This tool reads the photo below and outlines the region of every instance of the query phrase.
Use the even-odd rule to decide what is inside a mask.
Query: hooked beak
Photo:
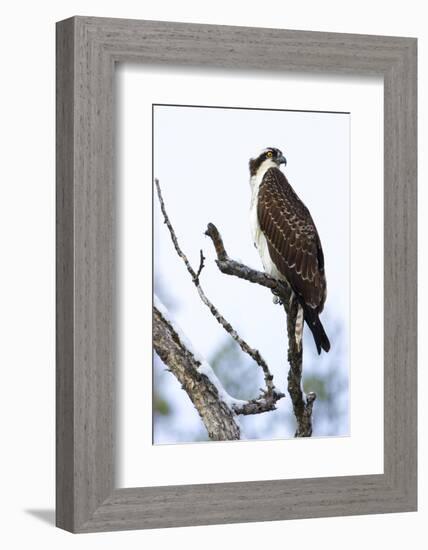
[[[282,155],[281,156],[278,160],[277,159],[278,165],[283,164],[284,164],[284,167],[287,163],[287,162],[286,158]]]

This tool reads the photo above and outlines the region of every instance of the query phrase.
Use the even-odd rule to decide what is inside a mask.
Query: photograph
[[[425,540],[428,520],[427,445],[423,443],[428,410],[424,395],[427,351],[417,336],[426,332],[425,314],[427,263],[424,245],[428,168],[423,149],[428,142],[427,63],[428,28],[423,3],[359,2],[218,2],[174,1],[32,2],[26,0],[3,4],[3,77],[2,236],[2,461],[1,549],[58,550],[202,550],[265,550],[314,546],[319,550],[404,550],[414,541]]]
[[[344,437],[350,435],[349,394],[351,373],[349,336],[350,321],[350,113],[223,106],[154,104],[152,108],[153,156],[153,445],[191,443],[219,440],[268,440],[301,437]]]

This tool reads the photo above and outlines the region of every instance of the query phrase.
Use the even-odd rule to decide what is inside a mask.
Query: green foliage
[[[318,400],[322,401],[326,401],[329,399],[329,395],[326,383],[326,379],[316,375],[310,375],[305,377],[304,376],[303,384],[304,392],[307,393],[311,392],[315,392]]]
[[[155,414],[159,414],[163,416],[167,416],[171,414],[171,410],[170,406],[166,400],[162,398],[157,395],[155,395],[153,405],[153,410]]]
[[[227,392],[234,397],[238,399],[251,399],[257,397],[259,392],[259,388],[264,386],[261,373],[261,369],[255,364],[253,360],[244,354],[234,340],[227,338],[210,359],[209,363],[218,376]]]

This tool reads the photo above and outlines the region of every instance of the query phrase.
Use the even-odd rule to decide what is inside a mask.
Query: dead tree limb
[[[214,224],[209,223],[204,234],[211,238],[217,255],[216,263],[220,271],[225,274],[232,275],[250,282],[255,283],[270,289],[274,295],[280,299],[287,311],[291,296],[290,288],[286,284],[263,272],[251,268],[230,258],[225,249],[222,238],[218,230]]]
[[[261,390],[261,394],[256,398],[248,401],[236,400],[232,398],[228,398],[233,414],[245,415],[256,414],[275,410],[277,401],[286,396],[276,388],[273,381],[273,376],[267,364],[258,350],[253,348],[243,339],[239,335],[232,325],[228,322],[214,305],[208,298],[202,288],[200,282],[200,276],[205,264],[205,258],[201,249],[200,254],[200,263],[197,271],[194,270],[185,254],[180,246],[174,229],[167,213],[159,182],[156,178],[155,183],[162,213],[164,218],[164,222],[168,228],[173,244],[178,256],[182,259],[189,273],[202,301],[209,309],[216,320],[237,343],[240,347],[242,351],[249,355],[263,371],[266,388]],[[194,403],[193,399],[189,392],[192,386],[187,385],[185,389],[188,390],[189,396]],[[220,394],[225,394],[223,388],[219,388]],[[176,374],[169,364],[171,370]]]
[[[302,386],[302,371],[303,349],[303,343],[298,344],[296,338],[296,322],[298,311],[298,301],[293,297],[289,304],[287,315],[288,355],[288,359],[290,367],[288,374],[288,391],[290,395],[293,406],[293,410],[297,423],[297,428],[295,433],[295,437],[311,437],[312,433],[312,414],[313,404],[316,398],[316,393],[310,392],[305,397]]]
[[[210,439],[217,440],[240,439],[239,423],[237,421],[237,415],[245,415],[258,414],[274,410],[276,401],[281,397],[262,396],[257,399],[245,401],[233,398],[225,391],[210,365],[203,360],[190,348],[188,339],[183,337],[181,330],[170,320],[168,312],[161,302],[156,297],[153,309],[153,343],[155,351],[170,371],[176,377],[196,408],[208,432]]]
[[[159,307],[155,305],[153,309],[153,344],[156,352],[181,384],[198,412],[207,430],[210,440],[240,440],[240,429],[236,419],[236,415],[221,397],[218,389],[207,376],[199,371],[201,363],[186,346],[173,326],[168,320]]]
[[[288,389],[292,401],[294,414],[296,418],[297,426],[295,437],[310,437],[312,433],[312,414],[313,404],[317,395],[312,391],[305,396],[302,387],[302,368],[303,346],[296,343],[295,330],[298,305],[288,285],[264,273],[251,268],[230,258],[225,249],[221,235],[214,224],[209,223],[205,234],[211,238],[217,255],[216,263],[220,271],[225,274],[231,275],[268,288],[277,296],[283,305],[287,315],[288,353],[288,361],[290,366],[288,374]]]
[[[273,381],[273,376],[270,371],[268,366],[258,350],[253,348],[243,340],[229,322],[223,316],[207,297],[202,288],[199,280],[201,272],[204,266],[204,258],[202,250],[200,254],[200,265],[197,273],[195,272],[186,256],[180,247],[178,241],[176,234],[166,211],[165,204],[162,195],[159,182],[156,178],[155,183],[162,213],[176,251],[178,255],[183,261],[192,278],[202,302],[207,306],[216,320],[230,335],[238,344],[244,353],[248,354],[262,369],[268,393],[275,394],[276,390]]]

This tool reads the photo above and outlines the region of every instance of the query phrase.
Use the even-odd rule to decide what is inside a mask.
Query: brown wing
[[[305,304],[318,312],[322,311],[326,296],[326,282],[324,270],[324,257],[318,233],[309,211],[296,194],[288,182],[284,174],[278,168],[271,168],[266,173],[259,188],[258,203],[258,218],[261,229],[267,240],[270,256],[277,269],[281,272],[292,288],[301,298]]]

